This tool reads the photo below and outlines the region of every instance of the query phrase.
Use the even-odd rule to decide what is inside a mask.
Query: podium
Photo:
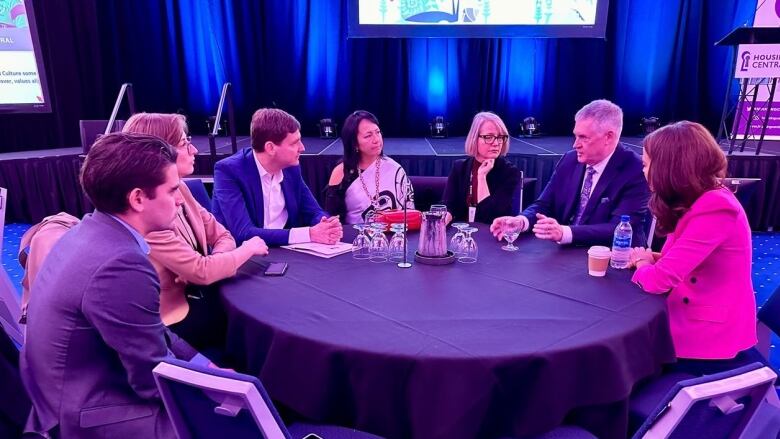
[[[770,118],[776,89],[777,81],[780,76],[780,58],[776,60],[770,56],[766,62],[751,62],[751,52],[743,50],[743,54],[738,53],[740,45],[769,45],[780,44],[780,27],[740,27],[735,29],[715,44],[717,46],[730,46],[734,48],[735,60],[741,63],[739,71],[737,73],[737,62],[733,63],[732,71],[728,86],[718,135],[718,139],[722,138],[724,130],[728,133],[726,126],[726,120],[729,114],[729,98],[731,91],[732,78],[740,79],[740,91],[735,114],[733,128],[728,136],[730,142],[728,154],[732,154],[736,146],[738,131],[746,102],[750,96],[750,108],[745,123],[745,130],[741,140],[740,152],[744,152],[748,138],[755,136],[751,132],[754,121],[758,120],[761,124],[761,130],[756,146],[756,156],[760,153]],[[756,113],[756,104],[759,92],[762,86],[768,87],[769,95],[763,115]],[[762,68],[754,67],[757,65],[766,67]],[[772,67],[776,62],[778,67]],[[780,45],[777,52],[780,54]]]

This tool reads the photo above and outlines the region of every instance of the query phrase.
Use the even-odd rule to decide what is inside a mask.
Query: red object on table
[[[375,217],[376,221],[385,223],[388,225],[387,229],[389,229],[389,225],[393,223],[404,223],[404,214],[403,210],[385,210],[377,213]],[[407,213],[408,231],[416,231],[420,229],[422,220],[422,216],[420,211],[411,209],[407,209]]]

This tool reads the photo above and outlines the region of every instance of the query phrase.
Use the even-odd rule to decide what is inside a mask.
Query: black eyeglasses
[[[499,136],[489,134],[487,135],[479,135],[478,137],[484,141],[486,143],[491,144],[498,140],[498,142],[502,144],[507,142],[507,141],[509,137],[508,135],[497,135]]]

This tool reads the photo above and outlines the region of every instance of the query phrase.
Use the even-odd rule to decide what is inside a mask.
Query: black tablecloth
[[[585,249],[564,247],[523,235],[518,241],[520,252],[504,252],[482,224],[477,235],[479,262],[434,267],[417,264],[404,271],[393,264],[354,260],[349,253],[329,260],[275,248],[267,258],[248,261],[234,278],[220,286],[229,317],[228,350],[249,372],[259,376],[275,400],[314,420],[344,424],[389,437],[460,438],[537,434],[565,421],[582,425],[601,437],[626,437],[626,400],[634,384],[659,370],[662,363],[673,361],[674,356],[663,297],[647,295],[629,282],[629,271],[610,270],[604,279],[587,276]],[[285,277],[262,277],[263,265],[269,261],[288,261],[289,269]],[[410,234],[410,248],[416,248],[416,233]]]

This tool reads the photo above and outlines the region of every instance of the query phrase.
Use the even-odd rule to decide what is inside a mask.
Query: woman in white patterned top
[[[407,200],[407,207],[413,210],[414,206],[411,185],[404,170],[398,163],[383,154],[383,141],[376,117],[367,111],[358,110],[348,116],[344,123],[341,136],[344,147],[344,157],[332,172],[329,183],[325,191],[325,209],[332,215],[340,215],[346,224],[362,223],[375,212],[384,210],[401,209],[403,201]],[[409,197],[405,196],[408,191]]]

